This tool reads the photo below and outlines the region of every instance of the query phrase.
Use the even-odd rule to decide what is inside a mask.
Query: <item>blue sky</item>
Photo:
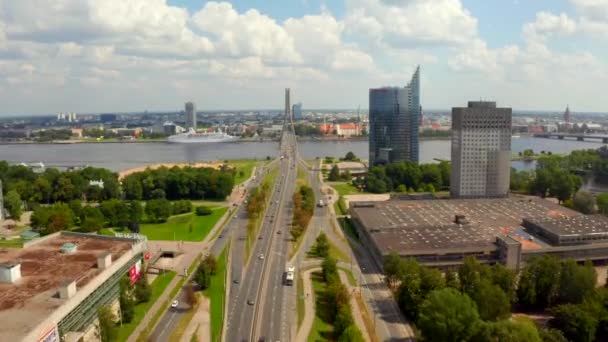
[[[424,108],[443,109],[463,105],[469,99],[494,99],[501,105],[521,109],[561,111],[568,103],[574,111],[608,112],[608,97],[598,96],[608,80],[608,0],[245,0],[223,1],[161,0],[115,0],[93,1],[67,0],[57,3],[46,0],[0,1],[0,104],[0,115],[66,112],[100,112],[180,109],[185,101],[193,100],[200,109],[282,108],[282,88],[291,87],[293,99],[303,102],[305,108],[367,108],[368,88],[386,85],[405,85],[417,64],[422,66],[422,103]]]

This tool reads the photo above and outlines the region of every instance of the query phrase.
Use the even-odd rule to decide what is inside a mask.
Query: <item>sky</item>
[[[198,110],[237,109],[279,109],[283,107],[283,88],[291,87],[292,102],[302,102],[305,109],[367,108],[369,87],[406,85],[417,65],[421,66],[421,101],[424,109],[444,109],[465,105],[468,100],[486,99],[514,109],[562,111],[568,104],[574,112],[608,112],[608,0],[244,0],[222,1],[183,0],[0,0],[0,115],[51,114],[61,112],[83,113],[180,110],[186,101],[195,101]]]

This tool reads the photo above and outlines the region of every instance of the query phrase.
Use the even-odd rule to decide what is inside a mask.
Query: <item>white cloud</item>
[[[192,21],[198,29],[213,36],[212,40],[221,54],[236,57],[258,56],[272,62],[297,63],[301,61],[299,54],[295,51],[293,38],[273,19],[253,9],[240,15],[229,3],[208,2],[205,6],[192,17]]]
[[[453,45],[463,44],[472,40],[477,35],[477,20],[468,10],[464,8],[460,0],[435,0],[431,1],[421,0],[390,0],[348,0],[348,12],[345,21],[347,31],[354,36],[365,37],[376,42],[381,42],[393,47],[409,47],[422,44],[435,45]]]
[[[557,15],[543,11],[537,13],[535,22],[525,24],[523,28],[523,33],[525,38],[531,40],[536,40],[540,39],[543,40],[549,36],[554,35],[570,35],[576,32],[577,28],[577,23],[564,13]]]

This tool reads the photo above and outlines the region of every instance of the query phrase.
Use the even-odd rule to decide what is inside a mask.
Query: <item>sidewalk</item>
[[[308,337],[312,328],[316,313],[315,308],[315,303],[314,292],[312,286],[311,276],[312,272],[318,271],[321,269],[319,267],[307,270],[301,274],[303,281],[303,290],[305,298],[305,313],[303,321],[297,333],[295,341],[298,342],[303,342],[307,341]]]
[[[201,301],[196,312],[180,340],[180,342],[190,342],[193,335],[196,333],[197,340],[201,342],[209,341],[211,340],[210,331],[210,302],[208,298],[204,296],[200,296],[199,299]]]

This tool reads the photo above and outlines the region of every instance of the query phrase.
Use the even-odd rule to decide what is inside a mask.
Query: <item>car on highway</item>
[[[279,230],[278,229],[277,234],[282,234],[282,232],[283,231]]]
[[[177,308],[179,304],[178,300],[174,300],[171,304],[171,308]]]
[[[234,278],[233,281],[234,284],[239,284],[240,282],[241,281],[237,278]]]
[[[250,305],[254,305],[255,303],[256,302],[252,299],[251,299],[247,301],[247,304]]]
[[[258,259],[263,260],[264,258],[264,254],[260,254],[258,257]]]

